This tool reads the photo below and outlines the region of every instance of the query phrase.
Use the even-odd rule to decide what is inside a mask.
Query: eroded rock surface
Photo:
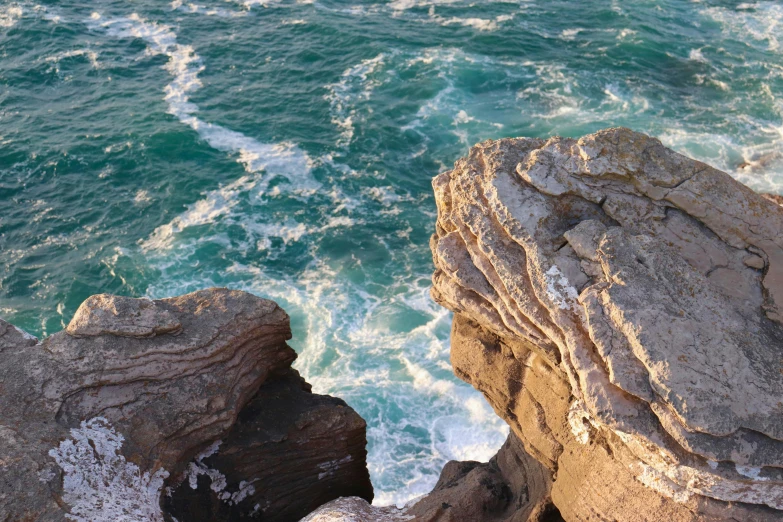
[[[512,432],[505,443],[489,463],[451,461],[446,464],[434,489],[426,495],[411,501],[404,507],[375,507],[358,498],[342,498],[324,505],[301,522],[388,522],[405,521],[428,522],[563,522],[551,499],[552,471],[528,454],[522,443]]]
[[[186,480],[168,496],[164,497],[165,509],[178,520],[190,522],[214,522],[248,520],[262,520],[266,522],[294,522],[327,502],[340,497],[357,497],[371,501],[373,493],[366,464],[366,422],[340,399],[311,393],[311,387],[292,369],[264,384],[243,410],[227,436],[214,448],[214,452],[192,463]]]
[[[771,201],[778,204],[783,206],[783,196],[774,194],[762,194],[762,196]]]
[[[257,401],[275,401],[275,394],[258,398],[259,387],[284,375],[295,375],[289,367],[297,354],[284,342],[291,337],[288,315],[273,302],[243,292],[211,289],[157,301],[102,295],[90,297],[80,308],[66,330],[41,341],[0,320],[0,520],[104,522],[170,519],[160,507],[160,495],[187,478],[194,459],[214,451],[218,440],[229,437],[239,413],[253,399],[255,413],[264,409]],[[341,414],[316,416],[311,420],[345,419],[363,442],[363,423],[352,410]],[[231,491],[230,501],[253,496],[246,491]],[[348,448],[348,444],[323,454],[326,460]],[[242,478],[240,468],[231,478],[249,483],[257,477]],[[309,459],[318,456],[319,447],[312,447]],[[285,432],[287,427],[276,423],[274,427]],[[363,466],[364,453],[355,453]],[[365,472],[364,492],[370,486]],[[353,475],[348,478],[361,482],[361,476]],[[311,485],[301,478],[297,484]],[[305,486],[299,494],[310,493]]]
[[[552,483],[551,471],[531,457],[515,434],[511,433],[497,454],[488,463],[452,461],[446,464],[434,489],[407,509],[406,514],[414,520],[422,522],[458,522],[470,520],[492,522],[558,522],[562,520],[551,502],[550,495]]]
[[[435,264],[433,298],[455,312],[451,359],[456,373],[482,391],[531,454],[554,474],[551,497],[565,520],[781,520],[783,514],[783,209],[719,171],[667,149],[658,140],[624,129],[611,129],[578,139],[506,139],[481,143],[433,182],[438,206],[437,232],[431,241]]]

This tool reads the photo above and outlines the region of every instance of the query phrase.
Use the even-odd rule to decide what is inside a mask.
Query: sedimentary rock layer
[[[81,306],[66,330],[40,341],[0,319],[0,520],[104,522],[123,520],[163,521],[167,515],[161,510],[160,497],[186,479],[197,461],[216,449],[219,440],[229,437],[239,414],[252,398],[254,407],[242,418],[264,417],[265,405],[274,410],[275,394],[258,395],[261,386],[286,374],[302,389],[303,383],[289,368],[297,354],[284,342],[291,337],[288,315],[273,302],[243,292],[211,289],[159,301],[103,295],[93,296]],[[344,453],[350,444],[324,451],[323,460],[352,456],[364,467],[363,422],[343,404],[335,405],[324,399],[321,409],[342,408],[340,413],[321,411],[312,421],[343,420],[352,430],[354,454]],[[269,476],[243,477],[242,471],[253,472],[252,466],[222,471],[236,480],[237,490],[223,488],[233,506],[253,498],[246,483]],[[367,472],[349,476],[361,494],[372,498]],[[296,484],[310,486],[306,479],[315,472],[306,468]],[[281,422],[265,428],[284,432],[292,428]],[[302,445],[314,460],[320,447]],[[253,434],[245,434],[245,445],[249,448]],[[228,445],[235,453],[244,448]],[[307,420],[307,411],[298,421]]]
[[[311,388],[295,370],[289,370],[267,381],[240,413],[236,423],[211,453],[190,464],[187,478],[168,496],[164,496],[164,507],[177,520],[191,522],[215,522],[245,520],[262,520],[266,522],[294,522],[327,502],[339,497],[358,497],[372,501],[373,493],[366,464],[366,422],[340,399],[311,393]]]
[[[659,520],[663,509],[669,520],[778,520],[783,514],[783,308],[783,208],[709,166],[666,149],[658,140],[624,129],[611,129],[578,139],[506,139],[481,143],[433,182],[438,206],[437,230],[431,241],[435,265],[433,298],[456,313],[451,357],[457,374],[480,388],[535,458],[556,473],[551,497],[566,519]]]

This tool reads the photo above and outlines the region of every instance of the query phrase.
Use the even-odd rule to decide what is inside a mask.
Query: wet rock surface
[[[433,298],[455,312],[452,340],[452,361],[456,374],[480,389],[523,444],[526,451],[553,473],[551,498],[565,520],[780,520],[783,516],[783,357],[783,208],[709,166],[672,152],[653,138],[624,129],[611,129],[578,139],[506,139],[481,143],[433,182],[438,206],[437,231],[431,242],[435,264]]]

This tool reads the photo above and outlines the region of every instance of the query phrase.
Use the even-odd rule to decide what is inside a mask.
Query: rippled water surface
[[[213,285],[242,289],[277,300],[291,314],[299,368],[318,392],[340,395],[368,421],[369,461],[378,504],[398,503],[431,489],[446,459],[489,459],[508,431],[477,393],[451,376],[447,349],[450,315],[429,301],[431,260],[427,242],[436,216],[429,181],[480,140],[508,136],[579,135],[619,124],[659,136],[666,145],[728,171],[755,189],[783,192],[783,5],[777,2],[679,1],[518,1],[396,0],[391,2],[206,0],[201,3],[122,0],[60,3],[0,2],[0,316],[39,336],[62,330],[82,300],[97,292],[161,298]]]

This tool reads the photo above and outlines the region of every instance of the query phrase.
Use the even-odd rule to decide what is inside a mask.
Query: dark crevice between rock
[[[204,468],[217,471],[225,477],[225,486],[209,478],[205,472],[196,476],[197,487],[193,489],[187,476],[173,490],[170,496],[163,495],[162,504],[170,520],[185,522],[235,522],[249,520],[262,520],[266,522],[296,522],[323,504],[337,498],[355,496],[371,502],[373,493],[366,465],[365,422],[341,399],[311,393],[311,388],[294,369],[289,370],[265,383],[240,413],[236,422],[215,453],[202,459],[201,464]]]

